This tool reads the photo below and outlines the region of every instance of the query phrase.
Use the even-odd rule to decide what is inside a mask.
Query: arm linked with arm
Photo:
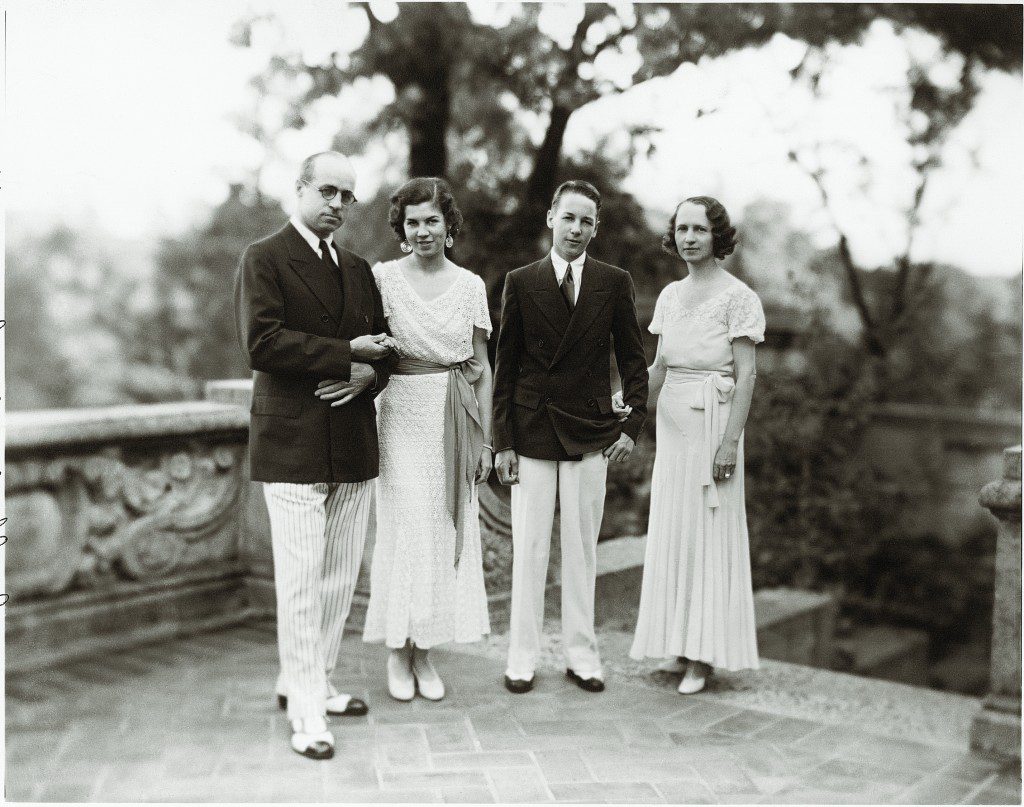
[[[612,322],[612,332],[616,362],[622,385],[623,402],[633,409],[622,425],[622,431],[636,443],[646,420],[648,396],[648,368],[635,306],[635,296],[632,278],[626,273],[624,280],[625,287],[618,296]]]
[[[236,323],[241,344],[248,357],[251,369],[267,372],[307,374],[347,381],[350,377],[352,356],[349,340],[319,336],[287,328],[284,322],[284,299],[275,270],[265,258],[250,246],[243,254],[236,279],[235,290]]]
[[[390,376],[398,362],[399,358],[397,352],[391,351],[383,358],[370,362],[371,367],[375,370],[376,380],[369,390],[374,397],[380,394],[389,382]],[[374,310],[372,332],[392,335],[383,310],[383,302],[378,286],[368,265],[364,261],[365,270],[369,278]]]
[[[663,336],[659,334],[654,362],[648,367],[649,387],[649,393],[648,398],[649,404],[655,401],[663,386],[667,375],[667,367],[662,353],[663,347]]]

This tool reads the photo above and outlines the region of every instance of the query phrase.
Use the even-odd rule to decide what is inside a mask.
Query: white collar
[[[327,239],[322,239],[305,225],[297,215],[291,215],[289,221],[295,228],[316,254],[320,256],[319,241],[325,240],[337,255],[337,247],[333,244],[333,240],[330,235]]]
[[[570,263],[557,254],[556,250],[552,248],[550,253],[550,257],[556,273],[556,278],[560,284]],[[573,273],[574,279],[578,282],[581,276],[582,269],[586,259],[586,251],[571,262],[574,271]]]

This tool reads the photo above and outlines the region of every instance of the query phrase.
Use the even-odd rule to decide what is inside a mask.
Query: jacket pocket
[[[599,412],[603,415],[607,415],[612,413],[613,409],[611,397],[603,396],[605,397],[597,397],[596,401]]]
[[[296,398],[260,395],[254,397],[251,408],[251,414],[256,415],[275,416],[287,418],[299,418],[303,407],[303,401]]]
[[[536,409],[540,406],[541,397],[538,393],[518,387],[515,390],[513,399],[514,403],[531,409]]]

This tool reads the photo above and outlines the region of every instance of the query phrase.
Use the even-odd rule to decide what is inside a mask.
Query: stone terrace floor
[[[444,702],[397,703],[387,696],[383,676],[384,649],[363,644],[354,634],[345,640],[335,681],[371,704],[369,717],[331,721],[338,745],[334,760],[312,763],[289,750],[287,722],[271,698],[277,655],[271,626],[255,625],[156,645],[7,679],[6,798],[10,801],[184,801],[772,803],[1020,803],[1020,772],[967,754],[966,748],[877,735],[862,729],[743,708],[710,692],[684,698],[675,693],[673,680],[608,672],[607,691],[597,696],[580,691],[552,666],[540,672],[534,692],[519,697],[501,688],[502,663],[492,655],[437,652],[437,665],[450,690]]]

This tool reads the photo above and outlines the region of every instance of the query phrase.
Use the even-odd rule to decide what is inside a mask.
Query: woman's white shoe
[[[409,664],[409,660],[404,652],[397,650],[391,650],[388,656],[386,667],[389,694],[398,701],[411,701],[415,694],[416,682]]]
[[[412,670],[415,679],[415,683],[420,693],[424,698],[435,701],[440,700],[444,697],[445,693],[444,685],[428,656],[424,655],[414,655]]]
[[[704,689],[706,682],[707,674],[704,669],[706,665],[703,665],[698,662],[691,662],[687,668],[686,672],[677,688],[678,693],[683,694],[694,694]]]

